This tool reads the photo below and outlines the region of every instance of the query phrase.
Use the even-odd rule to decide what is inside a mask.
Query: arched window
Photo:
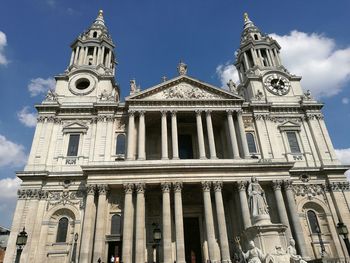
[[[117,155],[121,154],[125,154],[125,134],[118,134],[116,144],[116,153]]]
[[[97,38],[97,33],[96,30],[93,34],[93,38]]]
[[[312,233],[317,233],[321,230],[320,229],[316,213],[312,210],[308,210],[307,213],[307,217],[309,222],[310,228]]]
[[[254,34],[254,39],[257,40],[258,40],[258,35],[256,34]]]
[[[121,233],[122,221],[121,216],[120,214],[114,214],[111,219],[111,235],[119,235],[120,237]]]
[[[58,224],[56,240],[57,244],[59,242],[66,242],[67,233],[68,229],[68,225],[69,221],[67,217],[63,217],[59,220]]]
[[[256,153],[257,151],[254,137],[253,133],[246,133],[246,136],[248,145],[249,153]]]

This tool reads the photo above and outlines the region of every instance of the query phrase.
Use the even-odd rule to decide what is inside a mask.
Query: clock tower
[[[236,60],[235,65],[238,71],[241,84],[239,85],[238,89],[241,96],[245,97],[247,101],[258,101],[277,104],[298,102],[303,95],[300,83],[301,77],[292,75],[282,64],[279,52],[281,48],[277,41],[267,35],[262,33],[259,29],[249,18],[247,12],[244,15],[244,25],[239,48],[236,54]]]

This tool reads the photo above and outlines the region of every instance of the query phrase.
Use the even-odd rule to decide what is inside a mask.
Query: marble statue
[[[261,215],[269,214],[268,209],[268,207],[264,191],[258,182],[258,180],[254,177],[253,177],[248,187],[249,205],[251,216],[253,217]]]
[[[232,79],[230,79],[228,83],[227,84],[227,85],[229,89],[232,93],[237,94],[237,89],[236,85]]]
[[[130,81],[130,94],[134,94],[137,90],[136,81],[137,80],[133,79],[131,80]]]
[[[48,101],[57,101],[58,97],[57,93],[53,90],[49,89],[46,96],[45,100]]]
[[[247,263],[261,263],[265,261],[266,255],[260,249],[256,247],[254,241],[250,241],[249,244],[249,249],[247,252],[243,252],[244,258],[245,259]]]
[[[302,258],[299,254],[298,256],[296,250],[295,245],[295,241],[292,237],[290,240],[290,244],[287,248],[287,254],[291,255],[290,256],[290,262],[293,263],[306,263],[306,261],[302,259]]]
[[[187,73],[187,65],[183,62],[181,60],[177,68],[179,76],[180,75],[186,75]]]

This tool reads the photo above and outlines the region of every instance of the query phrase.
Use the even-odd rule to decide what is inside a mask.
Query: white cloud
[[[349,104],[349,98],[344,97],[343,99],[342,97],[342,103],[345,104]]]
[[[297,31],[293,31],[286,35],[269,34],[282,46],[281,52],[282,64],[293,74],[299,75],[303,76],[302,83],[303,90],[310,90],[315,97],[329,97],[338,94],[344,86],[345,83],[350,80],[350,47],[344,48],[337,48],[335,40],[320,34],[312,33],[310,34]],[[233,65],[224,65],[217,68],[217,72],[224,86],[226,78],[233,78],[236,71]],[[221,68],[226,70],[218,70]]]
[[[24,106],[21,111],[17,112],[17,116],[20,122],[24,124],[25,126],[30,127],[35,127],[37,122],[37,114],[29,111],[29,107],[28,106]]]
[[[19,144],[17,144],[9,140],[4,136],[0,134],[0,167],[7,166],[7,165],[14,166],[20,166],[25,164],[27,159],[27,157],[24,151],[24,146]]]
[[[0,224],[6,226],[10,228],[12,219],[16,204],[17,196],[17,191],[20,185],[21,181],[18,177],[14,178],[6,177],[8,178],[0,179],[0,214],[2,215],[0,219]]]
[[[4,32],[0,31],[0,65],[7,65],[9,61],[7,59],[4,53],[4,49],[7,44],[7,38]]]
[[[350,165],[350,148],[346,148],[348,149],[335,149],[336,154],[340,162],[345,165]],[[350,170],[347,170],[345,173],[345,174],[349,181],[350,181]]]
[[[5,198],[15,198],[17,195],[17,189],[19,188],[21,181],[18,177],[13,178],[7,177],[9,178],[0,179],[0,190],[1,188],[0,195],[0,200],[4,199]]]
[[[231,79],[236,83],[240,82],[239,81],[238,71],[236,69],[232,64],[232,63],[229,63],[229,62],[224,65],[219,65],[216,69],[216,73],[217,73],[224,88],[227,88],[227,84],[230,79]]]
[[[28,89],[32,97],[36,96],[40,94],[46,94],[49,89],[54,89],[55,85],[55,80],[52,78],[42,79],[44,78],[36,78],[31,80],[28,86]]]

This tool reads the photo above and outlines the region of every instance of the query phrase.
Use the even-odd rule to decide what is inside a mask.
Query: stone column
[[[197,132],[198,140],[199,151],[199,155],[200,159],[204,159],[206,158],[205,149],[204,140],[203,129],[202,124],[201,111],[197,110],[196,113]]]
[[[239,151],[237,142],[237,138],[235,129],[232,115],[233,111],[231,110],[227,110],[227,120],[229,129],[230,139],[232,150],[232,154],[234,159],[240,159]]]
[[[125,184],[123,185],[125,193],[124,202],[124,210],[123,231],[123,238],[122,257],[122,261],[125,263],[132,263],[132,256],[133,234],[133,224],[134,220],[133,215],[133,201],[132,201],[134,185],[132,184]]]
[[[176,111],[172,111],[171,114],[172,133],[172,153],[173,151],[172,159],[179,159],[178,146],[178,139],[177,124],[177,120]]]
[[[98,64],[96,63],[97,59],[97,47],[94,47],[93,55],[93,59],[92,64],[94,65]]]
[[[207,130],[208,138],[209,142],[210,156],[211,159],[215,159],[217,158],[216,153],[215,140],[214,135],[212,122],[211,115],[211,111],[207,110],[206,113],[206,118]]]
[[[171,228],[171,217],[170,196],[170,190],[171,184],[166,182],[167,183],[162,183],[161,186],[163,196],[162,213],[163,225],[162,223],[163,229],[163,241],[163,262],[166,263],[172,263],[172,249]]]
[[[145,197],[144,199],[145,184],[139,182],[136,186],[137,195],[136,214],[136,224],[135,245],[136,243],[135,252],[135,262],[140,263],[144,263],[145,261]]]
[[[276,180],[274,181],[273,182],[273,188],[277,206],[279,216],[282,224],[286,225],[288,227],[286,231],[287,239],[288,241],[292,236],[287,213],[284,201],[281,190],[282,182],[281,180]]]
[[[246,137],[243,120],[242,115],[242,110],[238,110],[237,113],[238,127],[240,135],[242,145],[243,153],[244,157],[246,158],[250,158],[249,150]]]
[[[105,229],[106,215],[107,201],[107,197],[106,199],[108,189],[108,185],[99,185],[97,186],[98,196],[98,202],[97,213],[95,235],[94,247],[93,258],[93,262],[97,262],[97,261],[100,257],[104,262],[105,260],[104,255],[103,250],[104,252],[105,236],[106,232]]]
[[[293,226],[296,241],[299,249],[300,254],[304,259],[304,257],[308,258],[307,252],[306,245],[302,228],[299,217],[296,207],[295,202],[292,181],[288,180],[284,182],[284,186],[288,204],[289,212],[291,218],[291,222]]]
[[[161,144],[162,144],[161,148],[162,150],[161,155],[162,160],[167,160],[168,158],[168,146],[167,129],[167,111],[161,111]]]
[[[77,48],[76,46],[75,52],[74,59],[73,63],[76,64],[77,64],[77,62],[80,50],[80,49],[79,45]]]
[[[214,184],[215,196],[216,209],[217,213],[217,218],[219,233],[220,242],[221,260],[222,263],[229,263],[231,262],[230,257],[230,253],[228,241],[226,222],[225,215],[223,200],[222,195],[222,189],[223,185],[222,182],[215,182]]]
[[[208,246],[209,254],[209,260],[211,260],[211,262],[215,262],[219,259],[218,258],[216,254],[216,244],[215,233],[213,216],[211,200],[210,192],[211,186],[211,182],[202,182],[203,195],[204,205],[205,217],[206,229]]]
[[[72,62],[74,62],[75,50],[73,50],[71,56],[69,67],[70,66],[74,63]]]
[[[183,220],[182,199],[182,183],[180,182],[175,182],[173,186],[174,188],[174,196],[175,214],[175,218],[176,246],[176,262],[179,263],[185,263],[185,252],[184,237]]]
[[[247,182],[245,181],[240,181],[239,183],[238,181],[238,186],[240,201],[242,216],[243,221],[244,229],[246,229],[251,226],[251,222],[249,208],[247,199],[246,190]]]
[[[87,185],[87,194],[85,210],[84,219],[84,223],[82,233],[81,245],[80,256],[80,262],[91,262],[92,250],[93,246],[92,242],[94,226],[95,225],[94,220],[95,217],[93,208],[94,204],[95,186],[93,185]]]
[[[104,58],[105,50],[105,46],[103,46],[101,52],[100,60],[100,64],[104,64]]]
[[[127,160],[133,160],[134,158],[134,146],[135,136],[134,132],[135,128],[135,121],[134,116],[135,112],[133,111],[129,111],[128,131],[127,138]]]
[[[144,111],[140,111],[139,114],[139,122],[138,141],[138,160],[144,160],[146,159],[145,148],[145,113]]]

